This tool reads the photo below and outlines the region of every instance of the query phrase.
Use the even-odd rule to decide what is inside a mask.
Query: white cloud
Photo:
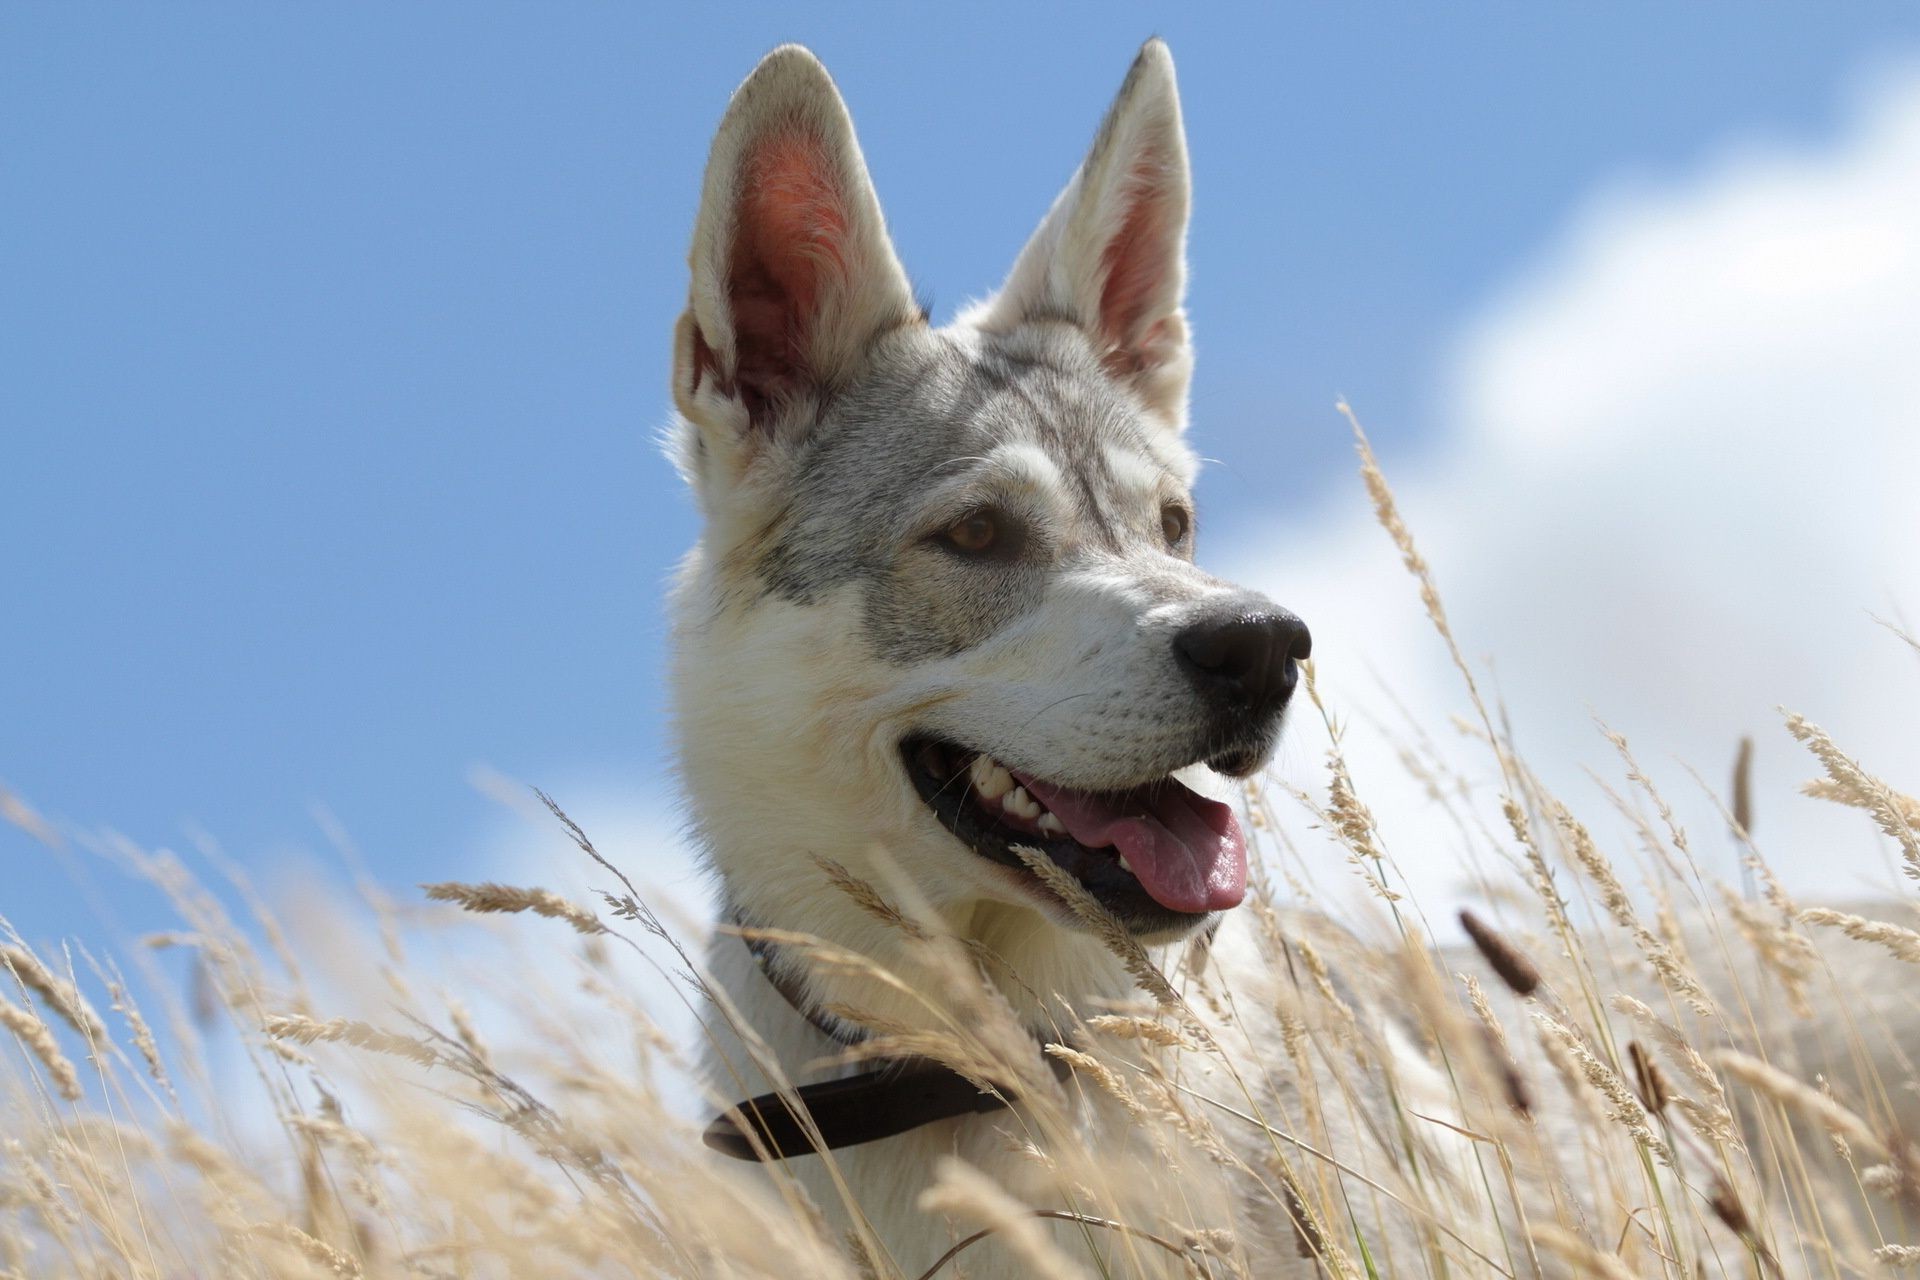
[[[1588,708],[1629,735],[1678,801],[1698,795],[1675,757],[1721,784],[1741,733],[1758,738],[1756,835],[1793,884],[1846,892],[1886,865],[1864,823],[1792,794],[1812,763],[1779,729],[1776,704],[1802,711],[1895,783],[1920,784],[1920,661],[1867,616],[1920,613],[1920,72],[1882,78],[1860,95],[1848,128],[1820,150],[1737,144],[1680,184],[1598,194],[1551,249],[1462,333],[1444,395],[1445,441],[1413,466],[1383,460],[1471,657],[1489,655],[1528,760],[1579,801],[1597,798],[1577,766],[1610,764]],[[1358,485],[1316,513],[1275,525],[1223,567],[1297,607],[1313,626],[1324,678],[1345,704],[1381,705],[1382,683],[1436,730],[1465,700]],[[1419,886],[1431,892],[1458,880],[1453,851],[1422,840],[1436,824],[1409,787],[1390,792],[1371,788]],[[1712,809],[1700,800],[1684,808],[1699,845],[1724,850]],[[1377,783],[1398,769],[1376,743],[1363,762]],[[1302,779],[1312,761],[1296,746],[1290,772]]]

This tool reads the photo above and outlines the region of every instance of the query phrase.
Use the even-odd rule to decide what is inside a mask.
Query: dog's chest
[[[1077,1073],[1064,1081],[1067,1108],[1043,1122],[1025,1107],[929,1123],[894,1136],[832,1152],[832,1163],[813,1155],[790,1159],[780,1170],[800,1185],[844,1241],[862,1218],[901,1275],[918,1277],[948,1250],[993,1220],[986,1207],[929,1208],[923,1199],[953,1161],[962,1162],[997,1188],[996,1203],[1042,1233],[1062,1255],[1093,1275],[1096,1252],[1124,1274],[1147,1277],[1188,1275],[1187,1265],[1161,1248],[1105,1225],[1031,1217],[1035,1209],[1152,1224],[1160,1237],[1181,1243],[1194,1232],[1223,1231],[1233,1234],[1259,1263],[1258,1275],[1282,1280],[1319,1274],[1281,1222],[1268,1233],[1251,1220],[1218,1156],[1183,1141],[1162,1115],[1140,1120],[1131,1108],[1168,1105],[1136,1081],[1130,1105],[1118,1101],[1090,1075]],[[843,1051],[798,1013],[734,938],[722,938],[711,955],[712,969],[742,1015],[797,1084],[833,1076],[815,1065]],[[956,1274],[983,1280],[1033,1276],[1035,1265],[996,1233],[963,1249]],[[722,1091],[770,1088],[734,1041],[724,1068],[716,1054],[709,1064]],[[1076,1196],[1070,1162],[1075,1155],[1091,1157],[1110,1180],[1102,1195]],[[1180,1080],[1195,1095],[1214,1095],[1232,1087],[1216,1065],[1199,1067],[1205,1077]],[[1114,1205],[1115,1184],[1138,1186],[1138,1206]],[[1292,1110],[1283,1099],[1270,1099],[1282,1114]],[[1103,1045],[1103,1060],[1114,1061],[1110,1045]]]

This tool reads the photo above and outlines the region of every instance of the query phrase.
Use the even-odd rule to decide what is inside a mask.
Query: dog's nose
[[[1255,612],[1218,615],[1191,624],[1176,634],[1173,643],[1179,661],[1202,691],[1257,716],[1278,711],[1292,692],[1297,676],[1297,662],[1311,655],[1311,636],[1305,624],[1292,613],[1277,608]]]

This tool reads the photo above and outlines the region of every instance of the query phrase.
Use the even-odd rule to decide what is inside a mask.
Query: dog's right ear
[[[742,478],[757,459],[801,440],[834,388],[858,371],[875,337],[901,325],[921,322],[921,313],[891,244],[845,105],[823,66],[807,49],[789,44],[770,53],[735,92],[712,146],[690,254],[691,282],[688,307],[676,326],[673,372],[674,400],[693,432],[682,444],[682,464],[703,492]]]
[[[1083,330],[1110,375],[1135,392],[1149,413],[1176,430],[1185,428],[1192,355],[1183,303],[1186,276],[1185,244],[1190,202],[1188,158],[1172,56],[1157,37],[1143,45],[1081,166],[1021,253],[1001,291],[962,318],[987,332],[1006,332],[1034,320],[1068,320]]]

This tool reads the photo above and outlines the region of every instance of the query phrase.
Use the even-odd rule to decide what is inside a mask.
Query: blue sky
[[[667,791],[660,586],[695,533],[692,509],[653,442],[668,408],[663,379],[700,169],[727,94],[767,47],[790,38],[813,45],[847,95],[901,254],[938,316],[992,286],[1075,163],[1140,39],[1162,33],[1178,61],[1197,183],[1191,303],[1200,350],[1194,409],[1208,540],[1229,544],[1351,482],[1350,450],[1331,401],[1352,396],[1389,459],[1416,463],[1441,428],[1440,384],[1464,324],[1595,195],[1667,183],[1743,136],[1816,147],[1842,124],[1850,84],[1920,53],[1920,11],[1904,6],[1019,6],[508,6],[11,6],[0,12],[0,781],[61,821],[174,846],[201,828],[266,879],[324,845],[311,806],[335,812],[381,878],[397,884],[470,875],[485,811],[466,780],[476,761],[549,786]],[[0,824],[0,911],[33,938],[92,931],[102,904],[131,929],[160,924],[163,907],[96,868],[100,898],[75,895],[72,867]]]

